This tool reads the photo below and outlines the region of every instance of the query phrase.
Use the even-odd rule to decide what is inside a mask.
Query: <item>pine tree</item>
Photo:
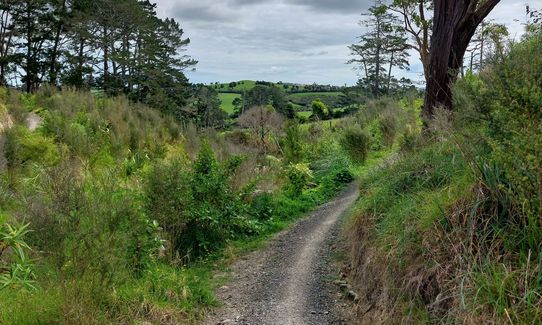
[[[361,26],[367,28],[367,32],[359,37],[359,43],[350,46],[351,54],[355,57],[348,62],[357,65],[363,76],[359,83],[370,89],[373,96],[379,96],[389,92],[392,80],[392,72],[394,68],[403,69],[408,68],[408,57],[405,33],[395,16],[389,12],[387,7],[379,0],[377,0],[374,5],[370,8],[368,13],[363,15],[367,17],[359,23]]]

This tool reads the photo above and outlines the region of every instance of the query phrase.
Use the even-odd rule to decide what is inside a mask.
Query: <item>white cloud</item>
[[[350,65],[344,64],[349,58],[348,45],[356,41],[356,37],[362,32],[358,24],[361,12],[372,3],[368,0],[221,0],[156,0],[160,16],[178,18],[186,34],[192,42],[187,53],[199,61],[196,71],[187,73],[193,82],[229,81],[247,79],[309,83],[354,84],[358,78]],[[520,34],[522,29],[521,23],[512,21],[516,19],[524,20],[524,0],[502,0],[490,17],[496,21],[510,26],[512,36]],[[420,71],[417,56],[412,56],[412,70],[403,74],[414,79],[419,78]],[[531,0],[532,5],[536,6],[541,0]]]

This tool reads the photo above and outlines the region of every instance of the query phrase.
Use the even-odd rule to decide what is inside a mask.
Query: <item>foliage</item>
[[[251,207],[250,209],[257,219],[263,221],[267,221],[271,219],[275,215],[276,205],[277,205],[274,199],[272,194],[268,193],[263,193],[254,197],[251,202]]]
[[[245,220],[247,207],[241,202],[239,196],[233,191],[230,178],[230,172],[238,167],[238,163],[230,164],[219,164],[208,144],[204,143],[191,170],[178,160],[156,164],[146,179],[146,185],[147,209],[151,215],[155,216],[162,226],[171,245],[170,257],[179,257],[185,262],[208,254],[224,246],[226,241],[253,230]]]
[[[491,71],[481,76],[481,80],[473,77],[467,79],[458,86],[468,90],[473,101],[479,105],[478,114],[482,114],[488,134],[487,141],[492,152],[491,158],[499,166],[505,170],[509,188],[509,195],[513,196],[518,204],[524,207],[526,214],[538,215],[541,210],[539,198],[541,197],[540,186],[542,182],[542,162],[539,157],[539,153],[542,148],[541,128],[539,122],[542,118],[539,108],[542,104],[541,70],[542,62],[540,58],[542,51],[540,44],[542,36],[536,34],[511,48],[508,56]],[[473,115],[472,111],[465,110],[465,114]]]
[[[5,148],[6,157],[8,161],[8,165],[13,167],[33,163],[39,163],[48,166],[58,163],[59,159],[59,151],[52,139],[45,137],[38,133],[32,132],[26,128],[21,126],[16,126],[7,132]]]
[[[301,194],[304,189],[308,186],[309,182],[313,180],[313,175],[308,164],[302,163],[293,164],[289,165],[286,169],[286,173],[289,183],[292,194],[297,196]]]
[[[0,291],[7,288],[13,289],[21,287],[32,290],[36,290],[35,283],[35,276],[33,268],[28,259],[26,251],[31,250],[24,238],[28,231],[28,224],[18,227],[12,226],[6,223],[0,229]]]
[[[301,130],[299,125],[297,121],[292,120],[287,122],[285,133],[285,135],[283,138],[283,145],[284,157],[287,162],[292,163],[297,163],[301,161],[303,157],[302,146]]]
[[[352,64],[356,64],[363,77],[359,83],[365,85],[370,91],[371,95],[378,96],[389,93],[391,88],[392,78],[391,72],[393,68],[404,69],[408,68],[408,56],[406,44],[407,40],[404,29],[394,15],[388,11],[388,7],[380,1],[376,1],[374,5],[369,8],[369,12],[365,14],[368,18],[359,24],[368,29],[368,31],[360,37],[359,44],[354,44],[349,47],[351,55],[355,57],[348,62]]]
[[[189,107],[184,115],[187,116],[197,124],[200,128],[220,128],[224,126],[225,120],[227,118],[227,114],[223,111],[220,108],[221,103],[217,93],[213,88],[202,86],[195,86],[195,90],[193,90],[194,95],[190,100]]]
[[[238,123],[241,127],[249,129],[259,140],[262,147],[265,145],[267,137],[280,130],[283,124],[283,117],[278,113],[275,110],[272,106],[259,106],[252,108],[239,117]]]
[[[540,311],[542,301],[537,293],[541,290],[540,242],[542,238],[540,214],[540,119],[541,90],[540,73],[541,41],[536,32],[510,47],[508,54],[495,61],[478,75],[469,73],[454,85],[455,114],[443,111],[435,115],[423,141],[412,139],[401,156],[392,163],[376,170],[362,181],[363,197],[352,225],[352,261],[360,290],[371,292],[376,288],[392,295],[372,297],[370,302],[390,307],[378,315],[369,313],[364,317],[383,317],[411,323],[427,322],[434,323],[539,323],[542,318]],[[381,274],[367,281],[366,274]]]
[[[340,141],[342,147],[350,156],[354,161],[361,163],[365,161],[368,155],[369,150],[371,147],[371,136],[368,132],[364,130],[359,127],[350,127],[345,130]]]
[[[330,113],[329,108],[319,99],[317,99],[312,102],[311,106],[314,117],[315,116],[320,120],[325,120],[329,118],[330,117]]]
[[[73,86],[80,89],[94,87],[110,95],[124,94],[135,100],[160,109],[166,113],[179,116],[188,96],[187,80],[183,71],[195,65],[196,61],[185,55],[179,55],[190,43],[178,22],[170,18],[160,19],[156,12],[156,5],[146,1],[127,0],[121,1],[104,0],[92,1],[60,1],[37,0],[33,1],[6,1],[1,8],[4,19],[1,23],[3,51],[0,72],[1,85],[5,86],[9,81],[8,74],[17,71],[21,72],[25,91],[35,93],[45,82],[57,86]]]
[[[351,183],[353,180],[354,182],[354,177],[351,172],[347,169],[343,169],[338,172],[333,176],[333,180],[337,187],[338,186],[339,186]]]
[[[264,107],[270,105],[280,113],[286,117],[290,118],[294,117],[294,112],[288,110],[286,96],[283,90],[279,88],[274,86],[256,85],[256,86],[243,94],[242,100],[243,100],[245,110],[246,109],[251,109],[255,107]]]

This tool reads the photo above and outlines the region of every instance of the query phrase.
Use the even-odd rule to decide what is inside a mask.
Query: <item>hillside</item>
[[[176,324],[200,320],[206,308],[215,304],[212,292],[217,283],[212,273],[232,258],[292,223],[317,206],[331,199],[351,181],[367,155],[376,155],[387,150],[399,136],[401,128],[388,135],[387,143],[375,138],[372,148],[354,137],[362,131],[355,128],[354,119],[302,128],[296,123],[286,123],[283,130],[280,124],[262,138],[257,131],[250,128],[218,132],[197,130],[193,125],[182,128],[175,119],[161,116],[158,111],[122,98],[97,97],[90,92],[45,88],[32,95],[2,88],[0,95],[4,112],[3,122],[2,151],[7,162],[0,170],[0,207],[2,244],[14,249],[2,250],[1,266],[11,271],[0,278],[0,321],[4,324],[54,323],[76,321],[80,323],[140,321],[157,322],[166,317]],[[27,120],[30,115],[40,117],[37,128],[28,129]],[[375,112],[373,125],[378,128],[379,113]],[[361,153],[355,146],[366,146]]]
[[[248,93],[258,85],[268,87],[275,87],[281,90],[284,94],[285,99],[294,109],[301,116],[310,117],[312,109],[311,106],[312,102],[319,99],[331,109],[342,109],[346,106],[342,98],[344,95],[341,91],[343,87],[324,85],[301,85],[286,83],[276,83],[261,81],[242,80],[235,82],[221,84],[217,83],[211,84],[210,87],[217,91],[221,109],[231,116],[235,113],[235,107],[232,102],[237,99],[241,99]]]
[[[375,1],[369,4],[335,1],[236,1],[45,0],[9,1],[0,4],[0,305],[0,325],[79,324],[189,325],[462,324],[542,324],[542,9],[531,4],[496,0]],[[266,80],[308,80],[307,85]],[[345,86],[309,83],[313,79]],[[219,83],[241,77],[258,79]]]

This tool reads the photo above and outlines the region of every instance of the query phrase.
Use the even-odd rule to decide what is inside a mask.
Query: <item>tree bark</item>
[[[422,114],[426,120],[432,119],[436,107],[441,107],[448,110],[452,110],[452,84],[456,79],[462,65],[464,56],[471,39],[480,23],[501,0],[487,0],[481,4],[479,0],[435,0],[434,5],[433,28],[429,58],[429,73],[426,77],[427,81],[425,98]]]

